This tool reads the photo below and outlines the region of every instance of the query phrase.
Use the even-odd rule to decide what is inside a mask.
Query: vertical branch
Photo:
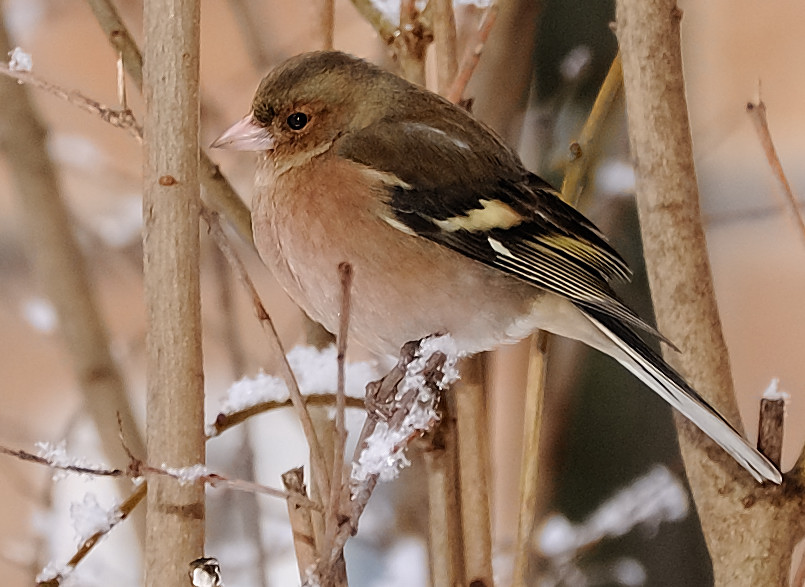
[[[322,6],[320,18],[322,45],[322,50],[332,50],[334,47],[335,10],[335,0],[322,0]]]
[[[433,24],[434,46],[436,52],[437,72],[437,92],[445,97],[451,87],[458,69],[457,56],[456,25],[452,0],[430,0],[434,3]]]
[[[480,60],[484,47],[496,21],[498,13],[497,3],[492,3],[486,11],[480,24],[476,37],[467,49],[448,90],[444,94],[447,99],[454,103],[458,103],[463,98],[465,90]]]
[[[145,0],[144,7],[145,46],[143,83],[146,111],[144,130],[144,280],[148,326],[147,345],[147,461],[180,468],[204,462],[203,382],[199,287],[199,219],[200,207],[198,130],[199,120],[199,5],[197,0]],[[167,475],[149,475],[145,583],[149,587],[183,587],[187,584],[186,565],[204,553],[204,488],[202,484],[183,485]]]
[[[489,459],[488,420],[487,414],[483,354],[461,360],[459,368],[462,377],[453,388],[456,398],[456,408],[461,516],[464,544],[464,557],[466,577],[469,584],[491,587],[493,583],[492,570],[492,556],[489,487],[490,464]]]
[[[760,403],[757,447],[778,469],[781,463],[785,413],[785,401],[784,397],[776,398],[763,398]]]
[[[682,73],[679,27],[681,13],[672,0],[622,0],[618,5],[618,36],[621,47],[631,147],[636,166],[638,203],[647,267],[659,329],[684,351],[679,357],[672,357],[698,390],[734,423],[740,426],[727,352],[720,326],[699,206],[699,199]]]
[[[293,535],[293,541],[299,574],[302,582],[306,580],[306,572],[318,559],[310,509],[299,505],[289,498],[287,504],[290,523]],[[289,495],[307,496],[304,480],[304,470],[300,467],[288,471],[282,475],[282,482]]]
[[[631,149],[635,163],[637,200],[647,269],[659,329],[678,345],[682,352],[669,358],[698,391],[740,428],[727,351],[720,326],[701,219],[683,77],[680,34],[681,12],[673,0],[617,0],[617,34],[621,50]],[[781,499],[780,488],[759,488],[743,470],[690,423],[677,418],[677,427],[686,469],[713,564],[716,585],[782,585],[788,582],[793,543],[799,528],[789,509],[796,505]]]
[[[330,495],[325,523],[327,536],[326,542],[329,548],[338,526],[338,518],[340,514],[341,500],[344,495],[344,461],[347,433],[345,418],[346,397],[345,392],[345,364],[350,314],[350,298],[352,279],[352,267],[349,263],[343,262],[338,267],[342,295],[340,311],[339,331],[337,337],[337,384],[335,418],[335,429],[336,437],[333,444],[332,474],[330,484]]]
[[[464,572],[464,543],[461,522],[461,508],[458,481],[458,452],[456,433],[456,397],[452,390],[443,398],[443,407],[442,420],[433,435],[424,443],[424,461],[428,487],[428,521],[429,539],[428,544],[431,587],[452,587],[466,584]]]
[[[426,48],[433,38],[416,7],[416,0],[402,0],[400,11],[400,27],[398,33],[393,40],[395,55],[400,65],[402,78],[424,87],[426,85],[425,66]]]
[[[525,587],[528,576],[528,562],[532,550],[530,546],[538,508],[540,439],[541,433],[546,371],[546,362],[550,335],[543,330],[531,335],[524,421],[523,455],[520,475],[519,498],[519,515],[515,553],[512,587]]]

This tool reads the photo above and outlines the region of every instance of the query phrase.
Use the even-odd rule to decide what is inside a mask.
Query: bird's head
[[[408,84],[399,78],[367,62],[341,52],[328,51],[303,54],[290,59],[268,74],[261,82],[254,96],[251,113],[231,127],[213,143],[212,147],[251,151],[271,151],[274,159],[288,159],[300,154],[313,155],[327,150],[339,136],[359,130],[382,118],[388,112],[393,110],[393,103],[406,93]]]

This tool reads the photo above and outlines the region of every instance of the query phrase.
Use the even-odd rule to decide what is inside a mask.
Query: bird
[[[340,51],[320,51],[293,56],[269,72],[260,82],[247,115],[224,132],[211,147],[258,152],[252,208],[254,241],[259,255],[288,295],[307,315],[334,333],[338,327],[341,293],[337,266],[345,261],[353,267],[349,337],[374,352],[393,354],[407,341],[447,332],[462,352],[471,354],[519,341],[539,329],[580,341],[610,355],[702,430],[760,482],[782,483],[781,472],[685,381],[644,339],[670,342],[635,313],[613,292],[612,283],[630,280],[629,266],[592,222],[565,201],[550,184],[526,169],[517,154],[493,131],[461,107],[372,63]]]

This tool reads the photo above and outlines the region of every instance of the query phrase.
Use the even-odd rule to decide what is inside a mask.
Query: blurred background
[[[805,440],[805,409],[799,387],[805,376],[801,349],[805,348],[805,242],[790,219],[744,107],[760,93],[766,104],[773,137],[795,194],[805,191],[805,34],[805,4],[797,0],[742,1],[680,2],[687,87],[702,206],[721,316],[747,436],[755,439],[759,398],[774,377],[790,395],[782,468],[791,467]],[[667,406],[607,358],[566,341],[553,340],[549,369],[543,466],[543,524],[534,545],[544,585],[708,585],[711,581],[708,559],[691,504],[684,516],[686,488],[671,416]],[[466,96],[474,98],[474,112],[519,148],[528,167],[558,186],[562,182],[568,146],[581,127],[616,50],[613,2],[596,0],[500,0],[500,16]],[[144,318],[141,271],[141,147],[127,134],[43,92],[28,91],[48,132],[47,146],[89,275],[138,422],[144,426]],[[32,450],[36,441],[66,442],[68,453],[97,462],[106,459],[83,402],[73,365],[30,249],[38,224],[24,221],[17,181],[0,124],[0,279],[1,445]],[[319,0],[209,0],[202,2],[202,145],[208,143],[249,110],[253,90],[267,69],[291,55],[320,47]],[[74,479],[52,483],[50,471],[3,456],[0,462],[0,573],[6,586],[29,585],[48,561],[63,564],[76,548],[69,505],[92,491],[103,508],[120,499],[112,482]],[[35,75],[111,106],[116,106],[116,56],[84,0],[3,0],[0,5],[11,44],[31,53]],[[297,581],[284,502],[210,489],[208,553],[221,559],[227,586],[289,585]],[[427,582],[424,493],[415,469],[379,491],[348,556],[353,585],[419,585]],[[203,306],[208,421],[235,378],[274,366],[251,308],[204,237]],[[621,293],[644,317],[652,315],[642,265],[623,106],[620,101],[609,122],[580,206],[607,234],[635,270],[635,283]],[[505,577],[516,526],[525,345],[505,349],[492,359],[493,525],[501,577]],[[289,412],[264,415],[208,444],[209,466],[232,476],[250,477],[276,487],[280,473],[306,461],[301,433]],[[667,468],[661,486],[680,486],[674,511],[664,502],[616,538],[600,536],[566,562],[551,557],[550,532],[558,527],[580,529],[617,491],[654,472],[658,462]],[[141,578],[135,534],[129,526],[116,529],[77,571],[76,585],[139,585]],[[389,51],[348,0],[336,0],[335,47],[394,68]],[[306,340],[301,318],[246,243],[239,241],[241,252],[288,347]],[[214,151],[211,155],[248,205],[254,157]],[[485,5],[461,2],[456,7],[462,47],[471,38]],[[114,3],[138,43],[142,41],[140,1],[120,0]],[[141,100],[130,86],[131,108],[141,116]],[[351,349],[354,360],[372,359],[358,349]],[[233,334],[242,354],[233,355]]]

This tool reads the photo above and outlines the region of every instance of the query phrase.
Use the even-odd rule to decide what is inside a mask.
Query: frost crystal
[[[193,483],[200,479],[200,478],[210,474],[209,469],[205,466],[200,464],[179,468],[171,468],[163,464],[162,469],[168,474],[174,477],[183,485]]]
[[[429,429],[439,419],[435,409],[435,398],[432,393],[426,386],[423,371],[429,358],[436,352],[444,353],[447,358],[442,370],[443,376],[439,388],[445,388],[458,379],[456,364],[458,357],[454,340],[447,335],[423,340],[416,358],[408,365],[405,376],[398,386],[397,400],[401,400],[409,391],[416,390],[417,396],[410,410],[400,425],[392,428],[385,422],[378,423],[374,431],[366,440],[366,445],[353,469],[351,477],[354,482],[363,482],[375,474],[383,481],[389,481],[396,478],[400,470],[410,464],[404,453],[408,440],[414,436]]]
[[[79,546],[98,532],[106,533],[118,522],[122,519],[122,513],[116,505],[109,509],[105,509],[100,506],[95,495],[91,493],[86,493],[82,502],[73,502],[70,508],[70,514]]]
[[[8,64],[9,69],[12,71],[17,71],[30,72],[32,69],[32,59],[31,55],[25,52],[20,47],[16,47],[8,54],[10,58]]]
[[[334,394],[336,390],[337,374],[337,349],[333,346],[320,350],[313,347],[299,346],[291,350],[287,357],[290,365],[295,374],[301,392],[304,396],[315,394]],[[252,377],[244,377],[230,386],[220,409],[222,414],[229,414],[246,409],[264,402],[283,402],[288,400],[289,394],[285,383],[281,378],[261,372]],[[346,364],[346,387],[345,392],[348,397],[364,399],[366,384],[379,376],[375,365],[366,361]],[[208,434],[214,434],[214,426],[208,426]]]
[[[66,477],[68,473],[64,468],[81,468],[88,469],[107,470],[106,466],[102,464],[94,464],[83,458],[69,457],[66,452],[66,442],[63,440],[57,444],[49,442],[35,442],[36,455],[44,459],[54,466],[52,480],[57,481]],[[91,473],[80,473],[81,476],[91,476]]]
[[[771,381],[769,385],[766,389],[763,394],[763,399],[775,401],[783,400],[786,401],[790,399],[790,395],[785,392],[780,390],[779,379],[775,377]]]
[[[37,584],[49,582],[60,576],[64,579],[72,568],[70,567],[62,567],[50,561],[41,572],[35,578]]]

